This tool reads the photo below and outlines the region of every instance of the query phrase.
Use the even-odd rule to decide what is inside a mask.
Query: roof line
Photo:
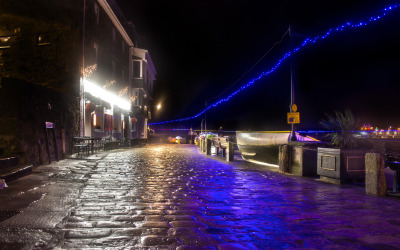
[[[97,0],[101,6],[107,14],[111,20],[114,25],[120,33],[127,44],[132,47],[134,46],[134,44],[124,28],[117,17],[116,16],[110,5],[108,4],[107,0]]]

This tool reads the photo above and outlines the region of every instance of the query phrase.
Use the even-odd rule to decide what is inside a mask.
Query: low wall
[[[55,134],[59,158],[62,158],[66,153],[70,153],[72,137],[78,134],[79,128],[79,100],[74,96],[69,93],[58,92],[47,88],[17,80],[3,78],[1,83],[0,100],[0,158],[15,156],[19,158],[20,164],[29,165],[37,165],[49,163],[46,148],[45,122],[53,122],[55,126]],[[52,135],[49,136],[51,160],[55,160],[55,155]]]
[[[287,164],[287,166],[281,166],[281,172],[284,172],[299,176],[305,176],[314,177],[318,176],[317,173],[317,147],[321,146],[326,145],[326,143],[316,142],[290,142],[284,146],[288,147],[284,153],[282,150],[283,146],[280,147],[280,153],[278,157],[283,158],[279,160],[280,164]],[[282,159],[285,157],[288,159]]]

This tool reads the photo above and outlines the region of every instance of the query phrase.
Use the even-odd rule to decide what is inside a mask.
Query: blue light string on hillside
[[[263,72],[257,77],[254,78],[244,85],[226,97],[221,99],[213,104],[212,104],[207,107],[202,111],[194,116],[178,119],[167,121],[154,123],[150,123],[147,125],[155,125],[185,121],[197,118],[199,117],[212,108],[214,108],[221,104],[229,101],[233,97],[254,84],[255,82],[268,75],[272,73],[287,59],[292,56],[292,54],[296,53],[302,48],[308,45],[311,45],[326,38],[335,33],[338,33],[351,28],[358,28],[366,26],[370,23],[380,20],[390,12],[399,7],[400,5],[394,5],[384,8],[381,14],[374,17],[370,17],[367,21],[363,22],[358,22],[354,24],[347,22],[344,24],[335,28],[331,29],[323,35],[312,38],[308,38],[303,41],[300,46],[289,51],[280,59],[277,62],[270,70]]]

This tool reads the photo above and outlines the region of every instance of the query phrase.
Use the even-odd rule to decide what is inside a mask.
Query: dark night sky
[[[236,81],[278,41],[288,28],[289,24],[293,24],[294,36],[294,43],[299,43],[307,37],[318,35],[347,21],[359,21],[368,18],[393,1],[291,1],[287,0],[279,1],[252,0],[248,1],[218,0],[189,1],[179,0],[117,0],[127,19],[132,20],[140,34],[146,37],[147,45],[158,72],[158,81],[156,86],[155,103],[162,101],[163,109],[153,115],[152,122],[170,120],[195,115],[203,109],[206,100],[212,99]],[[303,50],[294,57],[295,101],[299,108],[302,122],[299,127],[305,129],[318,128],[318,122],[327,113],[350,108],[361,123],[368,122],[375,126],[386,128],[390,125],[400,127],[399,103],[400,57],[400,8],[382,21],[361,29],[341,33],[333,36],[319,44]],[[286,113],[289,109],[290,99],[290,78],[289,63],[284,63],[275,73],[259,81],[244,92],[216,108],[207,114],[207,128],[216,128],[222,126],[226,129],[282,130],[290,128],[286,123]],[[289,39],[287,35],[278,46],[240,81],[226,93],[232,92],[248,81],[270,67],[289,47]],[[170,124],[169,127],[200,127],[200,119],[196,119],[191,122]]]

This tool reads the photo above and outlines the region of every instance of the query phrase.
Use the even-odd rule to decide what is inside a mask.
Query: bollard
[[[227,142],[226,157],[226,161],[233,161],[234,159],[234,146],[233,142]]]
[[[211,155],[211,139],[207,138],[206,139],[206,155]]]
[[[289,171],[290,150],[290,146],[288,145],[280,145],[279,148],[279,171],[282,173],[288,173]]]
[[[387,191],[386,182],[384,171],[384,160],[382,156],[378,153],[367,153],[365,156],[365,183],[366,193],[368,194],[382,196],[386,195],[386,189]]]

